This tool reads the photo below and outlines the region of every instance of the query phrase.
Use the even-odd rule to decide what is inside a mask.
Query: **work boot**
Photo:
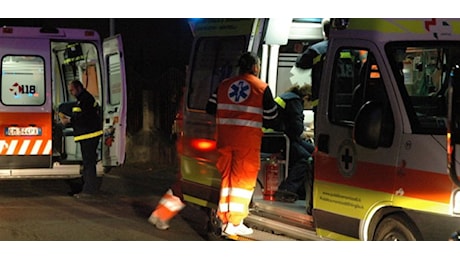
[[[274,193],[274,197],[276,201],[293,203],[294,202],[298,199],[298,195],[296,193],[285,190],[279,190]]]
[[[170,226],[169,225],[166,221],[161,220],[156,216],[153,214],[151,214],[151,215],[148,219],[149,222],[154,225],[157,229],[161,230],[165,230],[169,229]]]

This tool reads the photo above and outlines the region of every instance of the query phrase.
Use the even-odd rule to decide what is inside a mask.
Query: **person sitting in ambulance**
[[[289,138],[290,142],[289,165],[288,176],[279,186],[274,195],[276,201],[293,202],[300,198],[304,198],[308,201],[308,206],[311,206],[311,195],[313,183],[312,168],[310,163],[314,149],[314,145],[302,138],[304,131],[304,116],[303,112],[305,99],[308,99],[311,95],[311,86],[307,84],[301,87],[297,85],[291,87],[286,92],[275,98],[278,105],[278,110],[282,121],[283,131]]]

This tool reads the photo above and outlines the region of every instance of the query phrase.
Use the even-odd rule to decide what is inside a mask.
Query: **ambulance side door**
[[[363,221],[377,208],[390,202],[392,199],[401,139],[401,132],[398,115],[393,99],[395,100],[389,73],[385,69],[385,63],[375,45],[367,41],[343,40],[338,44],[332,43],[327,53],[328,57],[321,84],[316,133],[318,137],[316,141],[318,151],[315,157],[314,210],[315,222],[321,234],[333,239],[368,239],[363,232]],[[380,136],[375,143],[363,145],[361,141],[367,135],[375,134]],[[376,131],[379,125],[374,119],[377,112],[383,110],[384,128]],[[383,108],[372,114],[365,112],[376,107]],[[368,129],[357,133],[356,129]],[[363,120],[363,114],[368,117]]]
[[[104,169],[109,169],[114,166],[118,166],[124,163],[125,159],[126,133],[127,111],[127,89],[124,56],[121,34],[105,39],[103,45],[103,57],[106,71],[104,72],[107,80],[104,90],[103,119],[103,128],[104,132],[102,146],[102,157]]]

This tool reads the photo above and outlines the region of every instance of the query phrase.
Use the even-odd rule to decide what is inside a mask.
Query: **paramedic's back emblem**
[[[234,82],[233,82],[228,90],[228,98],[234,102],[235,103],[240,103],[246,100],[249,96],[251,92],[251,87],[249,83],[243,80],[239,80]]]

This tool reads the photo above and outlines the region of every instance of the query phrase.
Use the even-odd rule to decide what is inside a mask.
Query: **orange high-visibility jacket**
[[[261,144],[264,109],[263,108],[263,99],[264,93],[268,85],[252,74],[246,74],[235,77],[223,81],[217,92],[217,111],[216,115],[217,123],[217,143],[219,147],[223,147],[228,146],[233,147],[260,148]]]

